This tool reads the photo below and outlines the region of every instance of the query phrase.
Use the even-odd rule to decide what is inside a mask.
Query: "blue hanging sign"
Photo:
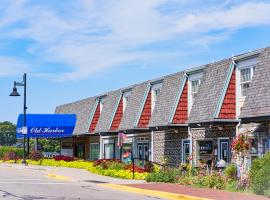
[[[24,115],[20,114],[17,122],[16,137],[19,139],[24,137],[24,135],[28,138],[54,138],[71,137],[73,133],[76,123],[76,115],[74,114],[27,114],[26,117],[26,126],[24,126]]]

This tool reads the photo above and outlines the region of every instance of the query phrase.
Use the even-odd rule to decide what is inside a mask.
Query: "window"
[[[151,111],[153,112],[154,109],[157,101],[157,98],[161,91],[162,83],[159,83],[152,86],[151,96],[152,94],[151,98],[152,96],[151,101]]]
[[[131,93],[131,91],[127,91],[123,93],[123,112],[125,112],[127,105],[130,99]]]
[[[195,79],[197,80],[192,80],[191,83],[191,96],[193,97],[191,97],[193,100],[198,91],[200,84],[200,79]]]
[[[104,158],[107,159],[113,159],[114,157],[114,144],[112,143],[107,143],[109,144],[104,144]]]
[[[100,114],[102,112],[104,105],[104,98],[100,98],[99,100],[100,108]]]
[[[99,159],[100,151],[100,144],[98,143],[90,143],[90,160],[97,160]]]
[[[240,78],[241,92],[241,96],[244,97],[245,97],[250,86],[251,81],[252,77],[252,67],[248,67],[246,68],[240,69]]]

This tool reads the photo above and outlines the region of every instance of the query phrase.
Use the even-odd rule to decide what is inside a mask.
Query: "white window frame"
[[[190,113],[193,103],[194,102],[192,98],[192,95],[196,93],[192,93],[192,82],[198,80],[199,80],[199,86],[200,86],[203,74],[203,72],[199,72],[201,73],[197,73],[189,75],[188,82],[188,114]]]
[[[161,92],[162,84],[163,83],[155,83],[157,84],[153,84],[151,88],[151,112],[153,112],[157,101],[157,95],[158,97],[157,91],[160,90],[159,94]]]
[[[258,62],[257,57],[253,58],[252,58],[237,62],[236,66],[236,109],[237,107],[236,111],[237,117],[239,117],[241,112],[240,104],[244,102],[245,100],[245,96],[242,96],[241,93],[242,93],[241,88],[241,69],[250,68],[251,66],[251,81],[249,82],[253,82],[252,81],[254,70],[254,68]]]
[[[131,91],[127,91],[123,92],[123,114],[125,111],[129,100],[127,99],[129,99],[131,95]]]
[[[191,138],[185,138],[187,139],[182,139],[181,144],[181,155],[182,153],[181,158],[181,162],[184,163],[184,158],[183,160],[184,156],[184,144],[187,140],[189,143],[189,157],[192,153],[191,152],[192,149]]]

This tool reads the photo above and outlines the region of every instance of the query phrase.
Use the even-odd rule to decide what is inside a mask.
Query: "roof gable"
[[[231,59],[226,59],[219,62],[207,65],[203,72],[203,76],[201,84],[198,92],[195,96],[194,102],[190,112],[189,119],[189,123],[197,123],[211,121],[215,118],[215,114],[218,107],[218,104],[221,98],[222,92],[223,92],[225,83],[230,69]]]
[[[121,90],[118,90],[110,92],[103,98],[103,106],[96,128],[95,132],[106,132],[110,130],[110,126],[114,112],[115,107],[118,101],[120,95],[122,95],[121,92]]]
[[[258,117],[269,116],[270,116],[270,100],[269,102],[270,94],[270,60],[270,48],[266,48],[261,51],[261,52],[258,58],[258,63],[254,72],[251,84],[246,97],[244,105],[241,112],[240,118]]]
[[[141,111],[142,104],[145,94],[148,90],[149,84],[149,82],[144,82],[133,87],[129,98],[129,101],[126,108],[122,118],[121,122],[119,126],[119,130],[130,130],[135,128],[135,126],[137,119],[138,116]]]
[[[151,90],[149,90],[143,106],[143,109],[140,116],[137,127],[141,128],[145,128],[147,127],[151,117]]]
[[[112,123],[110,127],[110,130],[117,130],[121,122],[123,115],[123,96],[119,97],[121,98],[117,106],[117,108],[114,116],[113,119]]]
[[[91,121],[89,129],[89,132],[92,133],[94,132],[100,116],[100,102],[96,100],[96,104],[93,117],[92,118],[91,120],[90,118]]]
[[[180,72],[164,77],[162,86],[161,91],[157,99],[156,105],[152,114],[152,116],[149,123],[149,127],[162,126],[168,125],[170,123],[170,119],[175,107],[176,107],[178,103],[178,98],[177,100],[178,95],[181,91],[181,84],[183,80],[184,74],[184,72]]]

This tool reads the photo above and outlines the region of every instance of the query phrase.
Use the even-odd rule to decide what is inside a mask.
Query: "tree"
[[[0,122],[0,146],[10,146],[16,144],[16,127],[13,123],[6,121],[2,122]]]

